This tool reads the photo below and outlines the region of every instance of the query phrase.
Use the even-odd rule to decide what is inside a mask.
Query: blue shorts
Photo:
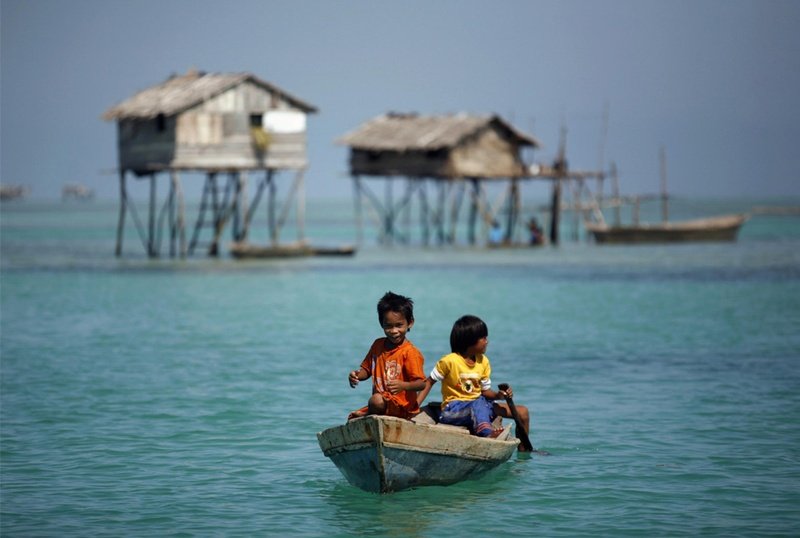
[[[495,417],[492,402],[481,395],[480,397],[474,400],[455,400],[450,402],[441,410],[440,419],[440,423],[461,426],[465,426],[469,428],[471,432],[479,436],[486,437],[492,433],[493,429],[491,424]]]

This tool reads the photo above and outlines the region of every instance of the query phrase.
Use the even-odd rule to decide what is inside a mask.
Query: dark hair
[[[450,341],[451,351],[462,355],[465,355],[468,348],[476,343],[480,339],[488,336],[488,329],[485,323],[478,317],[471,315],[464,315],[454,323],[450,336]]]
[[[413,310],[413,301],[409,298],[389,291],[381,298],[377,305],[378,318],[381,325],[383,324],[384,317],[387,312],[397,312],[401,313],[409,324],[414,321]]]

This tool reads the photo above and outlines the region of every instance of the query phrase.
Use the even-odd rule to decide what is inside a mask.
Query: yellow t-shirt
[[[480,355],[476,360],[474,365],[468,365],[464,357],[457,353],[450,353],[439,360],[431,372],[430,377],[434,380],[441,383],[442,403],[443,408],[451,400],[463,400],[467,401],[477,399],[481,394],[482,390],[487,390],[491,388],[491,367],[487,355]]]

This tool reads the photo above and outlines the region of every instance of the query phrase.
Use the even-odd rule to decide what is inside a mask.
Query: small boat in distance
[[[85,185],[77,184],[65,184],[62,189],[62,200],[67,200],[71,199],[76,200],[91,200],[94,196],[94,191]]]
[[[593,236],[597,243],[604,244],[668,243],[675,242],[728,241],[735,241],[740,228],[750,217],[745,214],[737,214],[683,221],[644,224],[624,226],[610,226],[606,224],[586,222],[585,227]]]
[[[660,151],[662,222],[639,224],[638,219],[638,198],[636,208],[636,217],[632,225],[622,225],[618,222],[610,226],[606,222],[595,201],[594,213],[595,221],[584,221],[585,228],[599,244],[628,244],[723,241],[735,241],[741,227],[749,218],[749,214],[735,214],[670,222],[669,217],[665,152],[662,146]]]
[[[511,436],[510,426],[496,440],[471,435],[466,428],[437,424],[424,411],[412,421],[388,416],[371,415],[351,420],[342,425],[329,428],[317,434],[319,444],[325,456],[329,457],[351,484],[365,491],[376,493],[388,493],[421,486],[453,484],[464,480],[477,478],[508,460],[517,448],[519,441]]]
[[[304,242],[299,242],[270,246],[272,245],[261,246],[243,242],[233,242],[229,248],[230,253],[234,258],[241,259],[291,258],[296,257],[321,256],[351,256],[355,254],[356,248],[352,246],[328,247],[316,247]]]

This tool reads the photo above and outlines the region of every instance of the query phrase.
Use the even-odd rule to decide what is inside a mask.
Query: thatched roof
[[[391,113],[376,117],[338,139],[336,143],[350,146],[354,149],[373,151],[427,151],[453,148],[469,137],[490,126],[498,127],[508,133],[522,145],[540,147],[539,141],[535,138],[519,131],[496,115],[475,116],[462,113],[456,115],[438,116],[420,116],[416,114],[403,114]]]
[[[317,112],[316,108],[289,94],[276,86],[249,73],[222,74],[216,73],[206,73],[193,70],[184,75],[173,76],[162,83],[141,91],[119,104],[107,110],[102,117],[106,120],[133,118],[148,119],[163,114],[167,116],[174,115],[216,96],[246,81],[253,83],[271,92],[279,94],[294,106],[308,113]]]

